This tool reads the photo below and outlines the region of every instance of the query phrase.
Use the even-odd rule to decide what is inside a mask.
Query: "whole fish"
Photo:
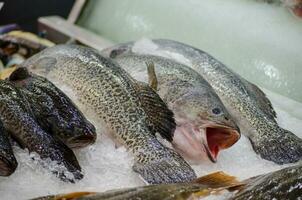
[[[41,75],[45,76],[51,80],[56,80],[71,87],[80,101],[89,108],[93,110],[105,125],[107,129],[116,139],[127,147],[133,154],[135,158],[134,171],[139,173],[148,183],[169,183],[190,181],[196,177],[194,171],[180,155],[160,143],[155,136],[156,131],[162,132],[162,134],[170,134],[175,128],[175,123],[172,112],[166,106],[157,94],[146,84],[138,82],[135,80],[117,64],[110,59],[105,58],[92,49],[74,45],[59,45],[40,52],[23,63],[22,66],[29,68]],[[157,114],[152,117],[151,114]],[[151,109],[153,112],[148,113]]]
[[[189,64],[191,68],[197,71],[212,87],[218,95],[229,112],[239,126],[240,130],[249,138],[256,153],[260,154],[261,157],[279,164],[292,163],[302,159],[302,139],[289,131],[280,127],[275,120],[276,114],[272,106],[270,101],[262,91],[255,85],[249,82],[234,72],[209,54],[191,46],[175,41],[163,39],[152,40],[152,50],[150,54],[160,55]],[[107,50],[113,57],[127,52],[146,53],[148,49],[143,50],[138,47],[134,48],[135,46],[133,42],[122,44]]]
[[[60,90],[53,84],[45,78],[28,72],[29,71],[25,68],[20,67],[10,75],[9,80],[14,86],[18,87],[21,92],[23,92],[28,101],[37,120],[44,130],[52,133],[61,140],[69,147],[74,148],[84,147],[95,142],[96,136],[96,132],[95,128],[84,116],[72,101]]]
[[[218,194],[225,189],[238,187],[242,185],[241,183],[237,181],[234,177],[227,175],[221,172],[217,172],[197,179],[192,182],[188,183],[166,184],[152,185],[133,188],[120,189],[107,191],[102,193],[90,192],[76,192],[72,193],[55,195],[51,195],[43,197],[39,197],[31,200],[65,200],[69,199],[76,200],[187,200],[198,199],[214,194]]]
[[[292,166],[276,171],[250,178],[243,181],[237,181],[236,178],[220,172],[213,173],[197,179],[190,183],[164,184],[147,186],[125,189],[113,190],[101,193],[91,192],[79,192],[41,197],[32,200],[64,200],[68,199],[77,200],[131,200],[135,199],[154,200],[184,200],[201,199],[210,195],[219,195],[225,191],[233,192],[227,194],[229,200],[257,200],[286,199],[301,199],[302,193],[302,175],[302,163],[295,166]]]
[[[0,176],[8,176],[12,174],[15,170],[16,169],[18,164],[16,159],[13,153],[11,145],[6,131],[3,126],[2,122],[0,120]]]
[[[202,161],[205,157],[209,159],[213,162],[216,162],[218,153],[220,150],[228,148],[238,141],[240,134],[238,128],[226,110],[219,98],[211,87],[200,75],[190,68],[182,64],[176,62],[172,60],[157,56],[147,55],[140,55],[132,53],[114,57],[114,60],[118,62],[127,72],[135,78],[146,82],[148,79],[147,75],[148,73],[146,63],[149,63],[148,67],[153,67],[155,71],[154,78],[157,78],[158,92],[159,96],[163,99],[174,114],[177,126],[175,131],[173,137],[164,137],[173,144],[174,148],[181,154],[188,159],[194,162]],[[152,78],[152,73],[148,75]]]
[[[83,176],[81,172],[81,169],[75,156],[71,150],[64,144],[47,133],[38,125],[26,100],[22,93],[9,82],[0,80],[0,118],[6,131],[16,140],[21,147],[26,148],[31,152],[36,152],[44,160],[49,160],[57,162],[57,164],[66,168],[73,176],[73,177],[58,168],[59,169],[53,169],[53,173],[57,174],[62,180],[72,182],[76,179],[81,179]]]

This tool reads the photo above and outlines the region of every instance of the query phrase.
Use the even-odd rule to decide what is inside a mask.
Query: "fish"
[[[6,131],[3,126],[2,122],[0,120],[0,176],[10,176],[16,169],[18,165],[18,163],[15,157],[12,149],[11,144],[9,140],[9,137]]]
[[[51,133],[71,148],[80,148],[85,147],[95,142],[96,138],[96,129],[84,116],[74,103],[58,88],[47,79],[29,72],[26,68],[19,67],[11,74],[8,80],[23,93],[29,103],[34,114],[40,126],[49,133]]]
[[[163,56],[186,64],[197,72],[210,84],[225,106],[227,110],[233,118],[243,134],[248,137],[255,152],[265,159],[280,164],[294,163],[302,159],[302,139],[297,136],[293,133],[279,126],[276,120],[276,113],[270,101],[259,87],[245,79],[209,54],[199,49],[183,43],[167,39],[155,39],[151,41],[150,54],[159,54]],[[133,41],[128,43],[120,44],[117,48],[107,49],[107,54],[109,53],[113,56],[122,54],[128,52],[133,52],[145,54],[148,52],[148,49],[143,50],[136,46]]]
[[[61,167],[52,169],[52,172],[64,181],[73,182],[82,178],[81,168],[73,152],[63,143],[53,137],[42,129],[37,123],[28,103],[25,98],[19,90],[6,80],[0,80],[0,119],[3,123],[3,127],[22,148],[27,148],[29,152],[34,152],[38,154],[42,160],[41,164],[45,167],[48,167],[42,162],[48,160],[56,162],[59,166],[63,166],[66,170],[60,170]],[[67,170],[69,173],[64,172]]]
[[[69,199],[76,200],[131,200],[135,199],[152,200],[181,200],[198,199],[212,195],[219,195],[219,192],[230,189],[233,190],[233,188],[240,187],[242,184],[234,177],[226,174],[222,172],[216,172],[211,174],[201,177],[189,183],[163,184],[144,186],[133,188],[110,190],[102,193],[98,192],[89,192],[87,191],[45,196],[32,199],[33,200],[65,200]]]
[[[230,147],[238,141],[240,137],[240,131],[238,127],[232,119],[223,104],[210,85],[196,72],[189,67],[166,58],[158,56],[148,55],[142,55],[131,53],[125,54],[111,56],[116,62],[135,78],[150,83],[155,79],[153,85],[157,85],[157,88],[154,88],[163,100],[174,113],[177,126],[175,131],[172,137],[167,137],[162,134],[163,138],[167,139],[180,154],[192,163],[198,164],[205,160],[216,162],[219,151]],[[152,74],[150,67],[155,70]]]
[[[235,200],[258,199],[263,199],[267,200],[272,199],[301,199],[302,195],[302,162],[297,163],[297,164],[272,172],[254,177],[250,178],[246,180],[242,181],[242,186],[238,188],[238,190],[230,200]]]
[[[244,200],[249,199],[254,200],[262,199],[266,200],[275,199],[300,199],[302,194],[301,188],[302,178],[302,163],[301,163],[275,171],[249,178],[239,182],[236,177],[232,176],[220,171],[212,173],[196,179],[189,183],[165,184],[154,185],[131,188],[111,190],[102,193],[98,192],[87,191],[45,196],[32,199],[33,200],[64,200],[68,199],[77,200],[130,200],[134,199],[155,200],[163,199],[176,200],[184,200],[201,199],[210,195],[214,195],[221,199],[220,194],[226,194],[223,199],[232,200]]]
[[[156,93],[148,85],[135,80],[114,61],[101,55],[96,51],[91,48],[75,45],[57,45],[57,46],[46,49],[28,59],[20,65],[26,67],[31,71],[48,79],[67,86],[71,88],[78,100],[89,109],[93,111],[99,119],[99,123],[105,127],[109,135],[113,137],[115,142],[124,145],[132,154],[134,158],[133,170],[141,176],[148,184],[184,182],[197,178],[195,172],[185,160],[177,153],[173,150],[163,145],[156,137],[156,131],[160,131],[164,134],[171,134],[175,128],[175,121],[172,113]],[[156,116],[152,116],[148,115],[147,110],[153,110]]]

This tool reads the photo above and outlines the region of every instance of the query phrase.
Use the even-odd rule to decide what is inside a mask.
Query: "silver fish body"
[[[51,80],[54,79],[71,87],[80,101],[89,108],[94,110],[97,115],[116,139],[127,147],[133,154],[135,158],[134,171],[138,172],[148,183],[160,183],[183,182],[194,179],[196,176],[191,167],[176,153],[172,150],[164,146],[156,139],[155,134],[151,129],[150,119],[144,109],[139,90],[142,88],[153,95],[157,95],[150,88],[143,86],[130,77],[128,73],[121,69],[116,63],[109,59],[105,58],[92,49],[74,45],[58,45],[47,49],[35,55],[22,64],[23,67],[27,67],[35,72],[47,77]],[[160,98],[150,104],[151,107],[158,104],[163,105]],[[167,108],[162,107],[161,113],[171,113]],[[171,131],[174,130],[175,124],[171,123]],[[168,114],[172,121],[174,115]]]
[[[179,59],[179,55],[187,61],[189,61],[189,66],[200,74],[212,87],[220,98],[227,109],[239,126],[241,131],[248,137],[251,142],[256,153],[260,154],[261,157],[279,164],[292,163],[302,159],[302,139],[289,131],[279,127],[275,119],[276,114],[269,100],[261,90],[255,85],[249,82],[234,72],[209,54],[191,46],[175,41],[164,39],[157,39],[152,41],[158,54],[182,62],[184,61]],[[109,53],[113,56],[133,51],[134,42],[119,45],[117,49],[113,48],[105,53]],[[178,57],[172,56],[177,53]],[[137,54],[139,51],[136,47]],[[145,49],[142,53],[146,53]]]
[[[223,149],[228,148],[238,141],[240,137],[239,129],[229,115],[219,98],[211,87],[200,75],[190,68],[172,60],[157,56],[147,55],[139,55],[131,53],[132,54],[123,54],[115,57],[114,60],[118,62],[126,71],[136,78],[145,82],[147,81],[147,68],[146,63],[153,63],[158,81],[158,95],[166,102],[168,106],[173,112],[176,120],[177,126],[176,130],[174,134],[172,143],[175,149],[185,157],[190,160],[197,163],[209,158],[211,161],[216,162],[218,152]]]

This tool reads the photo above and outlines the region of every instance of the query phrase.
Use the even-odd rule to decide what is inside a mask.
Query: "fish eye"
[[[221,113],[221,109],[219,108],[216,108],[212,109],[212,112],[216,115],[220,114]]]

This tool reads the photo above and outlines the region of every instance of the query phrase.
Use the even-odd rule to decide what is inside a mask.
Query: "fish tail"
[[[133,169],[136,172],[149,184],[165,184],[170,183],[189,182],[195,179],[196,175],[194,171],[186,161],[175,152],[171,149],[165,148],[164,150],[155,152],[151,155],[153,158],[149,160],[135,162]]]
[[[297,136],[291,132],[276,125],[267,124],[266,128],[261,128],[259,131],[260,136],[256,137],[251,137],[249,138],[256,153],[260,154],[261,157],[267,160],[272,161],[278,164],[282,164],[293,163],[298,161],[302,159],[302,139]]]

